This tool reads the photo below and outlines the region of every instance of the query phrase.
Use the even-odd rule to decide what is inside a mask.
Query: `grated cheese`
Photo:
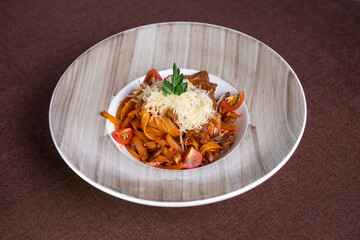
[[[188,87],[186,92],[180,95],[174,95],[172,94],[165,96],[161,87],[163,82],[161,81],[157,82],[151,86],[146,86],[144,92],[138,96],[139,99],[143,99],[145,103],[143,107],[149,111],[153,115],[163,116],[170,108],[178,117],[176,124],[178,124],[182,131],[197,129],[208,122],[210,118],[214,116],[215,112],[213,108],[213,101],[208,95],[207,91],[198,88],[186,79],[182,82],[188,82]]]

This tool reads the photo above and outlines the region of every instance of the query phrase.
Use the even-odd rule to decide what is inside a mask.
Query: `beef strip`
[[[225,123],[232,124],[236,121],[236,118],[234,117],[228,116],[230,115],[225,115],[222,119]]]
[[[222,156],[221,151],[220,149],[212,149],[212,151],[211,152],[214,157],[214,160],[216,160],[220,158],[221,158],[221,154]]]
[[[208,133],[207,135],[208,124],[206,124],[200,129],[196,129],[187,131],[185,135],[185,138],[189,138],[193,139],[197,142],[201,144],[204,144],[208,142],[209,138]]]
[[[214,156],[211,152],[212,151],[206,151],[205,154],[205,158],[208,162],[213,163],[211,162],[215,161],[215,157]]]
[[[201,71],[199,72],[194,74],[190,76],[186,76],[183,78],[186,78],[194,85],[201,89],[208,91],[213,95],[217,86],[217,84],[213,83],[210,82],[209,79],[208,73],[205,71]]]
[[[210,97],[213,101],[213,106],[215,109],[216,105],[216,101],[214,97],[214,95],[217,85],[216,83],[212,83],[209,81],[209,77],[207,72],[205,71],[201,71],[199,72],[194,74],[189,76],[190,75],[184,76],[184,78],[189,80],[192,84],[201,89],[208,91],[209,98]]]
[[[149,162],[155,160],[156,158],[157,157],[162,154],[163,149],[162,148],[158,150],[150,156],[149,161],[148,159]]]
[[[230,147],[230,146],[234,141],[236,136],[234,132],[229,132],[227,133],[223,133],[225,134],[221,137],[220,144],[224,149],[225,147],[225,149]]]

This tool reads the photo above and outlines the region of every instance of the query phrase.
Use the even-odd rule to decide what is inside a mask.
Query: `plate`
[[[263,43],[243,33],[227,28],[208,24],[187,22],[171,22],[138,27],[120,33],[105,39],[88,50],[73,62],[61,77],[55,89],[51,100],[49,112],[49,125],[54,144],[62,157],[72,170],[90,184],[107,193],[126,200],[147,205],[169,207],[179,207],[201,205],[215,202],[233,197],[255,187],[266,180],[279,170],[289,159],[298,145],[305,129],[307,111],[305,97],[300,81],[292,69],[281,56]],[[112,100],[122,89],[135,79],[145,75],[152,68],[160,70],[170,68],[174,62],[181,68],[204,70],[228,83],[238,91],[244,91],[248,112],[248,126],[243,140],[229,153],[222,159],[204,167],[182,171],[166,171],[162,169],[152,168],[131,159],[116,147],[109,136],[105,118],[101,116],[101,111],[108,108]]]
[[[241,114],[241,117],[236,120],[234,124],[237,125],[236,138],[234,142],[228,150],[222,152],[224,158],[228,154],[241,142],[245,135],[248,124],[248,113],[247,109],[246,102],[244,102],[239,108],[234,111],[237,114]],[[115,116],[121,101],[127,97],[130,94],[134,93],[136,89],[138,89],[145,78],[145,75],[131,82],[127,85],[113,98],[107,111],[112,115]],[[227,92],[230,92],[231,97],[239,92],[235,88],[225,81],[214,75],[208,73],[210,82],[218,84],[214,93],[215,100],[218,99],[222,96]],[[107,120],[106,127],[107,125],[108,134],[111,138],[114,144],[126,155],[131,159],[143,163],[132,156],[126,149],[123,145],[117,143],[117,141],[110,135],[115,129],[114,124]],[[166,69],[168,70],[157,71],[163,79],[173,74],[173,69]],[[195,73],[199,72],[199,70],[186,69],[180,69],[180,72],[185,75],[191,75]],[[205,167],[209,165],[203,166]]]

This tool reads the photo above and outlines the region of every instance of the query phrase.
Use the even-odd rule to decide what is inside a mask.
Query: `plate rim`
[[[113,196],[121,199],[140,204],[159,207],[187,207],[205,205],[225,200],[236,196],[246,192],[256,187],[271,177],[285,165],[297,148],[303,136],[305,130],[307,119],[307,105],[305,93],[298,77],[288,62],[283,57],[270,47],[261,41],[245,33],[226,27],[218,25],[200,22],[184,21],[173,21],[171,22],[162,22],[143,25],[125,30],[114,34],[100,41],[93,45],[76,58],[66,69],[59,79],[53,91],[49,106],[49,127],[52,140],[59,154],[69,167],[79,176],[88,183],[96,188]],[[265,47],[278,56],[294,75],[300,87],[302,94],[304,106],[304,121],[299,135],[291,150],[289,152],[274,168],[263,176],[249,184],[237,190],[217,196],[198,200],[188,201],[160,201],[143,199],[127,195],[128,194],[121,193],[110,188],[97,183],[75,168],[62,152],[56,141],[52,128],[51,119],[51,110],[53,103],[55,93],[60,83],[67,72],[73,65],[75,62],[92,49],[111,38],[124,33],[147,27],[161,25],[166,25],[168,24],[192,24],[209,26],[227,30],[243,35],[264,45]]]

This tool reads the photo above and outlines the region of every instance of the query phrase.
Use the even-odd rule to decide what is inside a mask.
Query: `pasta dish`
[[[184,76],[174,62],[173,69],[173,74],[163,79],[154,68],[148,73],[140,87],[121,101],[117,110],[115,116],[103,111],[103,116],[113,123],[115,130],[111,135],[119,144],[124,145],[127,151],[135,158],[152,167],[177,170],[194,168],[209,164],[221,158],[223,151],[231,146],[235,140],[237,127],[234,123],[241,115],[234,112],[243,103],[244,97],[243,91],[230,97],[229,91],[218,99],[214,97],[217,84],[210,82],[208,73],[204,70],[192,75]]]

